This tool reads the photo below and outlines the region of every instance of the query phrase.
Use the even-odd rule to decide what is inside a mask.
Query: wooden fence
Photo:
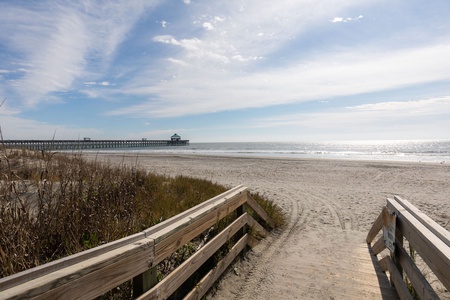
[[[427,216],[409,202],[396,196],[392,199],[387,199],[387,204],[373,225],[367,237],[367,242],[370,246],[381,230],[386,231],[390,225],[394,225],[395,229],[395,234],[392,238],[394,242],[392,251],[378,262],[383,270],[389,272],[391,282],[395,287],[401,299],[413,299],[411,291],[405,283],[404,276],[405,275],[409,283],[414,289],[417,295],[421,299],[439,299],[439,298],[427,279],[422,273],[417,266],[413,255],[407,254],[416,252],[437,277],[445,288],[450,292],[450,233]],[[389,242],[390,237],[382,235],[371,247],[375,256],[381,253]],[[409,243],[404,245],[406,239]],[[415,249],[411,251],[407,251],[407,249]]]
[[[249,194],[246,187],[238,186],[226,192],[165,221],[134,235],[28,270],[0,279],[0,299],[91,299],[103,294],[125,282],[133,280],[133,297],[139,299],[165,299],[172,295],[187,279],[223,245],[233,237],[238,240],[224,258],[211,270],[184,299],[198,299],[202,297],[228,266],[247,245],[252,246],[257,240],[245,228],[252,228],[251,233],[258,233],[264,237],[267,233],[266,229],[245,211],[249,207],[262,221],[266,227],[274,227],[273,221]],[[236,218],[231,223],[162,280],[158,282],[156,269],[157,265],[180,248],[216,224],[220,220],[233,214]]]

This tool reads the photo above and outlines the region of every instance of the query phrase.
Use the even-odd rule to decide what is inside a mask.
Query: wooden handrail
[[[64,299],[79,298],[92,299],[131,279],[137,284],[149,271],[156,271],[156,266],[179,248],[210,228],[220,220],[236,212],[238,208],[247,205],[265,221],[269,226],[273,226],[273,222],[265,212],[250,196],[246,187],[237,186],[182,213],[137,234],[22,272],[0,279],[0,299]],[[133,296],[140,299],[164,299],[171,295],[176,289],[241,228],[248,226],[263,236],[267,235],[267,231],[247,213],[243,213],[233,222],[160,282],[140,284],[140,289],[133,289],[144,294]],[[197,288],[188,295],[189,300],[201,298],[238,254],[247,246],[254,245],[255,239],[249,234],[244,234],[225,257],[198,283]]]
[[[370,230],[366,240],[369,245],[371,245],[374,255],[381,253],[386,248],[382,235],[372,246],[371,244],[383,227],[383,216],[389,213],[393,213],[397,216],[395,224],[396,230],[395,251],[389,255],[378,261],[384,271],[389,271],[391,278],[401,299],[411,299],[411,295],[406,287],[406,285],[402,278],[403,271],[416,292],[421,299],[439,299],[435,291],[416,265],[414,259],[409,256],[403,245],[403,238],[408,240],[409,244],[420,256],[423,260],[434,273],[447,290],[450,290],[450,233],[406,200],[396,196],[392,199],[387,199],[387,203],[382,212],[375,222]]]

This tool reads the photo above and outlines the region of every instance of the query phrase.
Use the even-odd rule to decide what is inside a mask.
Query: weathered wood
[[[0,299],[25,299],[35,297],[35,299],[65,299],[69,295],[74,298],[93,298],[102,294],[129,279],[147,270],[148,266],[152,264],[154,248],[153,240],[147,239],[142,239],[133,243],[65,268],[35,279],[1,292]]]
[[[369,244],[373,241],[376,236],[380,231],[382,229],[383,221],[383,210],[379,215],[376,220],[373,224],[367,236],[366,241]]]
[[[216,267],[209,272],[202,279],[197,285],[183,300],[188,300],[201,299],[206,293],[213,284],[218,280],[221,275],[225,270],[234,260],[239,254],[246,246],[248,244],[248,240],[251,236],[248,234],[246,234],[236,243],[225,257],[218,263]]]
[[[203,247],[184,262],[164,279],[156,285],[156,286],[136,299],[165,299],[171,295],[186,280],[210,257],[228,240],[241,228],[246,224],[247,216],[244,214],[232,223]]]
[[[268,236],[269,232],[261,225],[255,220],[254,219],[252,216],[248,215],[247,216],[247,222],[248,224],[252,229],[257,231],[258,233],[259,234],[264,237]]]
[[[413,300],[413,298],[406,286],[405,282],[403,280],[402,276],[399,272],[397,268],[389,256],[387,256],[382,259],[378,262],[383,270],[384,271],[388,271],[390,274],[391,281],[394,285],[399,296],[401,300]]]
[[[6,290],[18,285],[29,282],[35,279],[79,263],[101,255],[119,248],[144,238],[145,234],[141,232],[121,239],[116,241],[111,242],[70,256],[27,270],[0,279],[0,291]]]
[[[236,216],[237,218],[244,214],[246,211],[246,207],[244,203],[236,208]],[[240,239],[240,238],[244,236],[247,230],[246,226],[243,226],[236,235],[236,241]]]
[[[395,246],[398,247],[403,248],[404,242],[404,236],[402,231],[396,225],[395,236]],[[403,278],[403,268],[399,261],[398,253],[396,252],[392,253],[391,252],[391,257],[397,269]]]
[[[275,224],[274,222],[262,207],[253,199],[249,193],[247,193],[247,204],[251,209],[257,213],[257,215],[261,217],[271,228],[275,228]]]
[[[133,278],[133,296],[136,297],[143,294],[144,293],[149,290],[153,287],[158,283],[157,274],[157,266],[155,266]]]
[[[426,227],[444,242],[448,246],[450,247],[450,232],[437,223],[405,199],[403,199],[398,196],[394,196],[395,201],[396,201],[404,208],[410,213]]]
[[[383,237],[382,235],[372,247],[372,250],[374,255],[378,255],[380,253],[385,249],[386,249],[386,245],[384,243]]]
[[[232,211],[236,210],[240,206],[246,201],[245,193],[239,193],[223,201],[222,205],[218,206],[217,204],[205,207],[201,210],[196,212],[190,216],[190,218],[181,220],[169,226],[164,230],[149,236],[159,242],[155,242],[155,262],[159,263],[174,252],[181,246],[185,244],[201,233],[215,224],[226,216]],[[160,238],[164,235],[164,239]]]
[[[397,255],[398,260],[411,283],[417,293],[421,299],[439,299],[439,298],[429,283],[418,268],[414,262],[403,247],[396,245],[395,251]]]
[[[395,210],[397,214],[397,228],[403,233],[406,238],[425,262],[440,280],[443,285],[450,291],[450,248],[439,238],[419,221],[409,212],[397,202],[388,200],[387,204],[389,208]]]

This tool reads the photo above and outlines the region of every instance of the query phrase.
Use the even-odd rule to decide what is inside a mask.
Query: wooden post
[[[236,244],[247,232],[247,225],[246,225],[242,227],[236,234],[234,242]],[[237,208],[236,211],[236,218],[238,218],[244,214],[245,212],[246,214],[246,206],[247,205],[243,204]],[[249,246],[245,246],[243,250],[240,254],[243,256],[246,252],[248,250],[247,247]],[[243,196],[247,198],[248,193],[246,191],[245,194]]]
[[[236,210],[236,218],[238,218],[246,212],[246,208],[244,203],[243,205],[239,206]],[[243,237],[247,232],[247,230],[246,226],[242,227],[237,233],[236,236],[236,241]]]
[[[158,283],[157,274],[157,266],[155,266],[141,274],[133,278],[133,298],[136,298],[152,288],[153,287]]]
[[[396,249],[403,248],[404,238],[403,234],[402,233],[396,225],[396,240],[395,245],[396,251],[393,253],[391,253],[391,258],[403,279],[403,268],[400,263],[400,250],[398,250]]]

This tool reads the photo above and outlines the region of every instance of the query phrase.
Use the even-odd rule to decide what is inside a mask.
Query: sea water
[[[84,151],[106,152],[133,153],[176,154],[203,155],[230,156],[278,157],[285,158],[313,158],[336,159],[361,160],[379,160],[402,161],[429,162],[450,163],[450,141],[434,140],[422,141],[358,141],[312,142],[248,142],[198,143],[192,142],[187,146],[154,147],[144,148],[133,148],[85,150]]]

